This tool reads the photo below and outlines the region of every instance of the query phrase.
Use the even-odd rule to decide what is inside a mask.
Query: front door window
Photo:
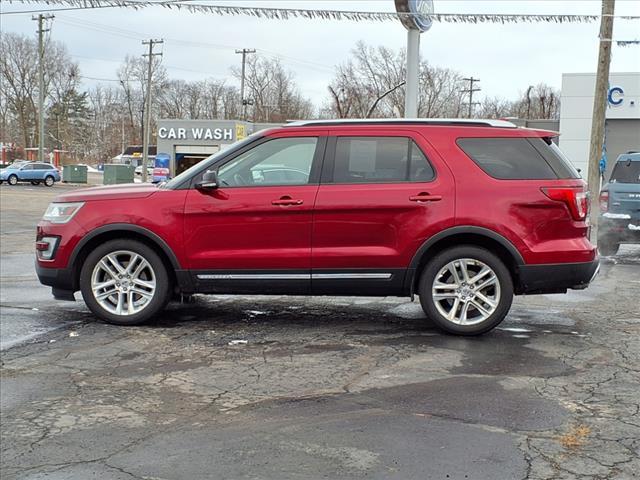
[[[218,172],[218,177],[222,187],[265,186],[290,185],[304,185],[309,183],[311,169],[318,139],[314,137],[297,137],[295,138],[280,138],[267,141],[240,155],[221,167]]]

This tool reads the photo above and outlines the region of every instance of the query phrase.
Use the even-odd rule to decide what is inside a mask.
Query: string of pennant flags
[[[375,22],[396,21],[401,17],[413,17],[413,13],[363,11],[324,9],[283,8],[219,5],[195,3],[191,0],[25,0],[8,0],[9,3],[32,4],[45,4],[49,6],[69,7],[75,9],[114,8],[119,7],[137,9],[153,7],[160,7],[169,9],[184,10],[194,13],[205,13],[223,16],[236,16],[240,15],[271,19],[286,20],[294,18],[328,20],[344,20],[358,22]],[[498,23],[502,24],[521,23],[592,23],[600,19],[601,15],[545,14],[496,14],[474,13],[433,13],[428,16],[435,22],[456,23]],[[640,16],[630,16],[614,15],[614,17],[624,20],[640,20]],[[19,12],[4,12],[8,13],[21,13]]]

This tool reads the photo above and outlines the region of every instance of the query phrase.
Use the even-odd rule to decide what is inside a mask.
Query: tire
[[[54,177],[50,175],[49,175],[45,177],[44,182],[45,186],[50,187],[51,187],[54,185],[55,181]]]
[[[35,186],[40,184],[40,181],[31,181],[31,184]]]
[[[612,256],[616,255],[619,249],[620,243],[616,238],[609,236],[603,236],[598,239],[598,243],[597,247],[601,255],[606,256]]]
[[[80,287],[85,303],[94,314],[106,322],[118,325],[138,325],[146,322],[162,310],[170,299],[171,283],[167,270],[161,258],[152,248],[138,241],[126,239],[116,239],[102,244],[89,254],[82,267],[80,275]],[[98,299],[93,287],[101,284],[109,286],[96,289],[97,294],[101,294],[105,298]],[[130,279],[127,279],[124,270],[130,267],[132,261],[134,262],[133,271],[129,272]],[[118,266],[111,262],[107,256],[115,260]],[[138,267],[140,267],[140,273],[135,277]],[[146,266],[140,266],[144,264],[140,259],[146,262]],[[145,292],[145,296],[136,292]],[[138,282],[143,281],[146,287]],[[147,286],[153,284],[153,289]]]
[[[496,327],[504,318],[510,309],[513,297],[513,282],[510,272],[500,258],[488,250],[470,245],[464,245],[446,249],[435,255],[425,266],[421,275],[418,291],[422,307],[427,316],[441,329],[451,334],[472,336],[482,334]],[[475,286],[481,288],[477,291],[472,288],[474,276],[484,271],[484,275],[475,281]],[[472,282],[466,281],[461,268],[466,265],[467,278]],[[453,275],[453,269],[458,276],[457,288],[452,285],[457,282]],[[434,299],[434,293],[440,297]],[[451,315],[451,319],[447,317],[447,313]],[[434,285],[437,279],[438,286]],[[482,295],[483,299],[477,296]]]
[[[9,176],[7,180],[8,184],[14,186],[18,183],[18,177],[14,174],[13,174]]]

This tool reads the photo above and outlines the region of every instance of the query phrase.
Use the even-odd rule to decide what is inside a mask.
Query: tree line
[[[45,148],[67,150],[67,157],[76,161],[103,162],[116,155],[127,145],[142,144],[146,90],[147,60],[137,56],[127,56],[116,72],[116,78],[83,89],[81,69],[61,42],[47,41],[45,62]],[[405,51],[367,45],[360,42],[352,49],[350,59],[337,66],[327,88],[327,96],[318,107],[300,92],[293,73],[285,68],[279,59],[252,55],[247,58],[245,81],[245,99],[249,101],[246,120],[261,123],[276,123],[297,119],[402,117],[404,112]],[[13,143],[22,148],[38,146],[38,52],[36,40],[21,34],[1,33],[0,41],[0,142]],[[152,125],[160,118],[191,119],[241,119],[242,105],[239,90],[240,68],[231,68],[232,82],[214,79],[193,81],[171,78],[157,56],[153,62]],[[422,61],[420,65],[419,100],[419,118],[466,117],[469,98],[463,91],[467,86],[461,73]],[[557,118],[559,113],[559,93],[547,84],[527,87],[519,99],[485,98],[474,110],[474,117],[499,118],[513,116],[523,118]]]

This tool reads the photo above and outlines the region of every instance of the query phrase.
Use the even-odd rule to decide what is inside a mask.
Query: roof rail
[[[444,118],[424,119],[418,118],[414,119],[396,118],[377,118],[373,119],[338,119],[297,121],[288,123],[283,126],[288,127],[319,126],[354,125],[374,124],[379,125],[432,125],[455,126],[486,127],[517,128],[515,124],[505,120],[487,119],[472,119]]]

